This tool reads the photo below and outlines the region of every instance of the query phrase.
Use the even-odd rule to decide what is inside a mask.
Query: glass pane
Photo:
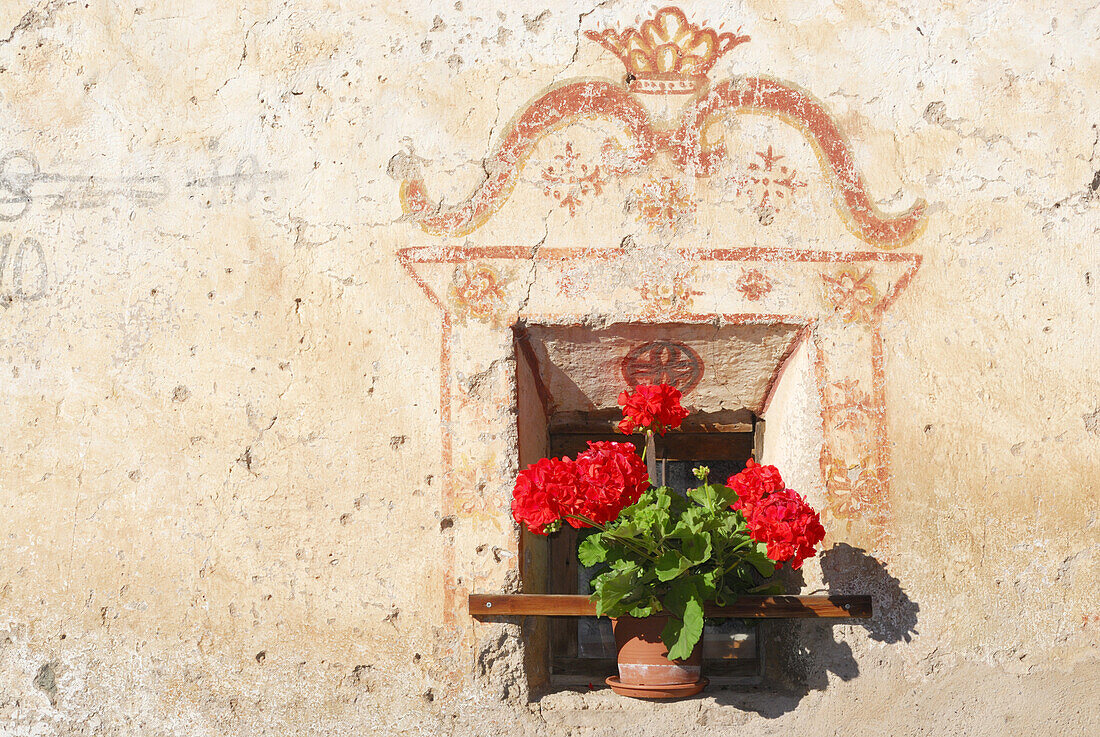
[[[724,484],[730,476],[743,470],[745,466],[745,460],[673,461],[659,460],[657,464],[657,473],[660,478],[654,480],[656,484],[667,486],[682,495],[686,494],[687,489],[697,486],[700,482],[694,477],[693,470],[699,466],[707,466],[710,470],[710,482]]]
[[[615,658],[616,653],[610,620],[605,617],[583,617],[578,620],[578,658]],[[606,566],[584,567],[578,564],[578,593],[589,594],[593,591],[589,582]],[[593,530],[579,530],[578,543],[593,532]]]

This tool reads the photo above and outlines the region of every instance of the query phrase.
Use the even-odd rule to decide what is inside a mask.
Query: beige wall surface
[[[1100,735],[1100,308],[1100,6],[1089,0],[995,2],[754,0],[683,3],[687,20],[752,37],[713,61],[708,85],[780,85],[799,101],[770,104],[765,93],[746,96],[740,110],[676,128],[701,95],[627,92],[623,63],[584,32],[637,26],[656,6],[634,2],[354,2],[350,0],[7,0],[0,5],[0,678],[0,735],[356,735],[867,734]],[[769,662],[765,684],[662,705],[619,698],[604,689],[538,688],[531,627],[469,620],[465,593],[518,591],[524,548],[507,510],[518,459],[516,367],[511,326],[517,322],[598,328],[628,322],[793,325],[801,339],[773,389],[765,450],[825,513],[828,550],[807,566],[804,588],[873,594],[877,617],[861,624],[768,622]],[[694,136],[681,151],[663,130]],[[700,153],[725,151],[713,168]],[[573,104],[575,119],[551,120]]]

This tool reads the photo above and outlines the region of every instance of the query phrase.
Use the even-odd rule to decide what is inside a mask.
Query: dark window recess
[[[712,480],[723,482],[731,475],[740,471],[761,441],[764,422],[753,417],[741,422],[716,422],[700,417],[689,417],[682,431],[673,431],[656,440],[656,484],[665,485],[681,495],[698,482],[691,472],[697,465],[710,467]],[[609,620],[605,618],[550,618],[551,677],[557,684],[582,683],[616,673],[614,640]],[[760,681],[762,656],[757,624],[743,620],[707,620],[703,643],[706,675],[717,683],[755,683]],[[548,573],[549,593],[591,594],[589,582],[598,571],[580,566],[576,555],[577,545],[590,531],[567,527],[562,532],[549,538]],[[644,442],[640,434],[628,437],[611,432],[607,419],[572,416],[565,420],[558,418],[551,422],[550,455],[575,457],[592,440],[612,440],[632,443],[639,447]]]

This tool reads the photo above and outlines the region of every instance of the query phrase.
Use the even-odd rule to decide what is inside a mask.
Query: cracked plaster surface
[[[772,686],[656,706],[585,689],[525,697],[516,634],[486,628],[492,658],[459,661],[474,682],[455,688],[440,624],[440,544],[455,531],[440,519],[439,315],[394,259],[408,245],[503,245],[531,248],[520,313],[540,280],[539,249],[630,242],[639,259],[684,245],[850,248],[808,150],[770,121],[740,121],[729,134],[787,144],[815,191],[763,229],[750,216],[729,225],[701,206],[693,227],[672,233],[648,230],[613,192],[576,219],[548,199],[515,200],[464,240],[431,238],[403,217],[393,174],[418,165],[447,203],[463,199],[487,174],[484,163],[507,121],[542,89],[573,76],[622,77],[619,63],[580,35],[590,27],[629,24],[650,7],[620,2],[354,4],[335,2],[48,2],[11,2],[0,9],[1,238],[11,237],[0,271],[0,370],[5,431],[0,459],[0,735],[447,734],[727,734],[732,727],[760,734],[1087,734],[1099,732],[1100,570],[1098,315],[1100,5],[1087,3],[692,3],[688,15],[742,28],[754,38],[717,66],[713,78],[756,72],[790,80],[815,94],[834,113],[881,208],[902,208],[916,195],[931,203],[927,231],[907,248],[925,258],[919,275],[886,318],[889,424],[894,482],[889,571],[920,611],[884,610],[882,626],[772,625],[782,662]],[[520,177],[533,185],[557,138]],[[586,121],[575,138],[602,141],[604,127]],[[736,206],[734,198],[700,188],[700,200]],[[901,628],[909,639],[876,635]]]

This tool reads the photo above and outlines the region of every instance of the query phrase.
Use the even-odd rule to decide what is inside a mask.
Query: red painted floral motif
[[[826,384],[823,391],[822,423],[825,439],[820,459],[820,468],[829,498],[825,512],[829,518],[843,522],[847,530],[855,520],[878,520],[883,513],[885,501],[881,470],[868,450],[877,446],[877,422],[883,410],[876,408],[873,398],[860,388],[858,379],[848,378]]]
[[[779,212],[784,201],[791,198],[796,190],[807,186],[806,182],[799,180],[796,171],[785,165],[778,164],[785,156],[774,153],[773,148],[770,144],[767,150],[756,152],[762,161],[754,161],[749,164],[745,172],[737,176],[738,192],[748,197],[761,223],[767,225],[774,221],[775,215]]]
[[[703,360],[697,352],[685,343],[679,341],[659,340],[636,345],[624,356],[621,366],[621,372],[628,385],[633,388],[641,384],[668,384],[680,390],[682,394],[688,394],[698,385],[703,376],[705,368]]]
[[[455,488],[453,511],[456,518],[474,520],[480,523],[492,524],[498,530],[503,529],[501,522],[503,505],[500,499],[487,492],[487,488],[498,472],[491,462],[485,461],[478,463],[468,461],[455,468],[452,478]]]
[[[846,323],[868,323],[879,296],[871,280],[872,271],[868,270],[861,273],[853,268],[844,268],[834,276],[822,274],[825,290],[825,300]]]
[[[581,198],[590,194],[596,196],[601,194],[606,180],[598,165],[592,166],[586,163],[578,163],[578,155],[574,153],[572,143],[568,142],[565,147],[565,153],[555,156],[555,164],[545,168],[542,173],[542,178],[545,195],[559,201],[561,207],[567,208],[571,217],[575,216],[577,208],[581,203]]]
[[[694,269],[686,269],[669,273],[661,271],[644,276],[639,292],[642,303],[641,316],[646,319],[684,318],[690,315],[693,308],[693,297],[702,293],[693,287],[691,278]]]
[[[821,471],[830,500],[823,511],[826,517],[842,524],[846,530],[850,530],[853,521],[870,519],[877,522],[882,513],[882,482],[869,456],[864,456],[854,463],[849,463],[840,458],[835,457],[826,444],[822,449],[819,460]]]
[[[650,180],[635,190],[639,218],[645,221],[651,230],[676,230],[684,219],[694,214],[697,206],[692,192],[683,184],[671,178],[664,177]]]
[[[430,199],[424,180],[417,176],[403,181],[401,191],[403,207],[428,233],[462,235],[477,228],[507,200],[531,151],[545,135],[581,119],[598,118],[623,126],[630,146],[620,152],[621,166],[635,170],[652,162],[661,153],[667,154],[675,166],[698,177],[714,176],[729,156],[725,144],[703,145],[702,131],[726,115],[750,112],[778,116],[803,131],[814,142],[838,193],[837,205],[855,235],[881,248],[897,248],[916,236],[925,218],[926,203],[919,201],[899,216],[888,217],[879,212],[872,202],[841,132],[821,104],[800,90],[771,79],[750,77],[719,82],[687,106],[676,129],[655,125],[646,108],[624,87],[600,80],[577,81],[548,91],[518,116],[485,166],[490,175],[467,200],[447,207]]]
[[[487,322],[494,319],[504,303],[503,280],[493,269],[485,265],[467,264],[462,266],[456,275],[455,282],[451,289],[451,297],[462,312],[476,319]]]
[[[587,270],[582,268],[572,268],[564,271],[557,281],[557,287],[560,295],[571,298],[576,298],[584,295],[590,287],[589,279]]]
[[[749,301],[758,301],[769,293],[772,289],[772,285],[769,279],[758,269],[744,269],[737,280],[735,286]]]
[[[825,390],[826,404],[823,411],[827,431],[865,432],[869,434],[873,421],[872,416],[874,412],[870,396],[859,388],[858,380],[850,378],[828,384]]]

